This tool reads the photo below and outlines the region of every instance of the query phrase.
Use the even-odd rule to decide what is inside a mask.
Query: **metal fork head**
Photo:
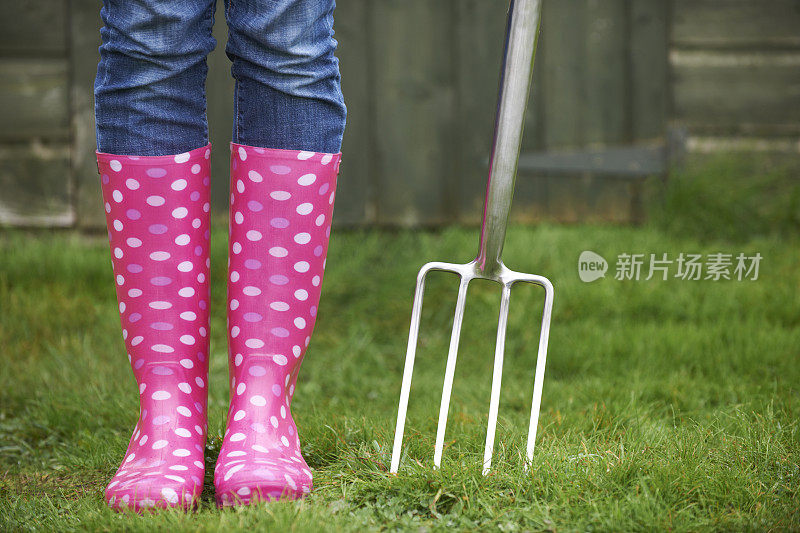
[[[502,285],[501,303],[499,315],[488,423],[484,453],[483,468],[484,475],[490,471],[494,446],[502,373],[506,329],[511,289],[514,284],[520,282],[530,283],[545,288],[545,298],[534,380],[534,388],[527,443],[525,470],[532,461],[540,408],[550,324],[554,293],[552,283],[545,277],[510,270],[499,261],[487,269],[485,261],[475,260],[465,264],[431,262],[423,265],[417,276],[407,350],[391,461],[390,472],[396,473],[399,467],[406,416],[420,323],[425,280],[428,273],[434,270],[455,273],[460,277],[460,282],[445,373],[434,452],[434,468],[440,467],[461,329],[465,307],[466,295],[469,283],[475,279],[487,279]]]
[[[434,467],[440,466],[460,333],[468,285],[474,279],[487,279],[502,284],[502,296],[496,343],[490,409],[483,468],[484,474],[490,469],[493,450],[500,390],[508,309],[511,287],[518,282],[532,283],[545,288],[545,299],[534,383],[534,389],[525,465],[526,469],[532,458],[538,420],[553,298],[553,286],[545,277],[512,271],[503,265],[501,256],[512,200],[519,152],[541,13],[541,0],[510,0],[496,117],[479,250],[476,260],[466,264],[434,262],[425,264],[418,272],[390,471],[394,474],[398,469],[421,314],[425,277],[432,270],[452,272],[461,277],[446,368],[434,454]]]

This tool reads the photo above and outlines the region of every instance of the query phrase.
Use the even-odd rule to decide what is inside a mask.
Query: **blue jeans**
[[[206,56],[217,45],[212,33],[216,0],[103,0],[100,58],[95,86],[96,133],[98,150],[105,153],[135,155],[167,155],[185,152],[209,143],[205,87],[207,71]],[[333,36],[333,13],[336,0],[226,0],[225,13],[230,32],[226,52],[231,61],[235,87],[233,142],[261,147],[336,153],[340,151],[346,116],[346,110],[341,91],[338,61],[334,54],[337,44]]]

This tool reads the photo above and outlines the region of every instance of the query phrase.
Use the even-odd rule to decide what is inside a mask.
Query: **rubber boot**
[[[207,428],[209,219],[209,146],[178,155],[137,157],[97,153],[97,159],[103,192],[123,337],[138,388],[140,407],[139,417],[121,465],[105,492],[106,502],[115,509],[128,508],[140,512],[149,508],[192,507],[202,491],[204,474],[204,450]]]
[[[250,502],[300,498],[312,490],[312,475],[301,453],[297,429],[291,413],[291,404],[298,372],[314,328],[326,259],[340,155],[299,151],[267,149],[231,144],[231,191],[228,296],[228,316],[230,399],[226,431],[215,472],[216,495],[219,505],[246,504]]]

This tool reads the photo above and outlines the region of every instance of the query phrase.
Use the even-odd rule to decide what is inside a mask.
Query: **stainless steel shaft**
[[[514,190],[516,172],[522,137],[525,111],[529,94],[534,60],[541,17],[541,0],[510,0],[509,10],[491,155],[479,250],[476,260],[480,272],[491,277],[502,263],[501,257]]]

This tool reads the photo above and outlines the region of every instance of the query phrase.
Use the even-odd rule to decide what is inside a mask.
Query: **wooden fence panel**
[[[585,60],[587,38],[585,0],[566,0],[558,2],[545,3],[543,11],[541,52],[544,57],[541,68],[545,104],[542,125],[543,149],[550,151],[578,148],[585,143],[585,125],[586,77]],[[518,193],[514,211],[515,218],[530,220],[552,216],[569,221],[579,220],[584,202],[584,191],[576,189],[576,185],[586,185],[585,181],[568,180],[561,176],[549,176],[545,174],[531,175],[536,180],[540,180],[546,204],[528,204],[524,188]],[[524,173],[517,182],[524,181]]]
[[[62,141],[69,140],[68,69],[68,61],[63,58],[1,58],[0,63],[0,93],[2,97],[0,108],[0,141],[22,141],[32,138]]]
[[[628,48],[630,41],[630,6],[636,3],[623,0],[589,0],[586,5],[586,53],[584,67],[586,71],[585,82],[585,145],[589,147],[596,146],[619,146],[632,143],[630,101],[633,88],[631,81],[631,59]],[[581,179],[581,186],[583,206],[579,214],[580,221],[595,218],[617,221],[625,221],[631,219],[630,204],[630,186],[628,182],[602,175],[588,174]]]
[[[672,52],[672,61],[674,76],[674,113],[676,118],[696,133],[761,135],[782,134],[800,134],[800,53],[793,52],[732,54],[724,52]]]
[[[0,20],[0,50],[6,55],[33,57],[48,56],[64,56],[67,46],[67,0],[29,1],[22,1],[6,2],[2,4],[3,11]]]
[[[69,151],[70,127],[67,45],[66,1],[22,2],[8,3],[0,20],[0,225],[37,226],[68,226],[74,223]],[[38,31],[45,26],[48,31]]]
[[[630,4],[630,21],[628,49],[631,63],[630,68],[631,89],[630,94],[631,139],[639,141],[650,141],[663,140],[665,125],[667,121],[667,105],[669,101],[668,56],[668,30],[669,4],[661,0],[637,0]]]
[[[342,78],[342,88],[348,109],[346,130],[342,149],[343,155],[337,187],[334,221],[339,225],[354,225],[374,222],[376,215],[374,181],[372,177],[374,158],[374,140],[372,136],[372,113],[375,97],[372,84],[372,40],[381,33],[378,28],[370,26],[370,12],[374,0],[346,0],[338,4],[336,9],[335,36],[340,44],[337,53],[340,63],[340,70]]]
[[[453,127],[457,145],[454,150],[456,167],[451,174],[447,187],[448,194],[456,203],[457,219],[462,222],[480,223],[484,202],[488,166],[494,123],[500,67],[500,59],[503,49],[506,14],[503,3],[480,0],[463,0],[456,3],[454,18],[457,45],[452,57],[456,63],[456,115]]]
[[[627,7],[628,2],[624,0],[589,0],[585,5],[586,35],[586,45],[585,54],[580,58],[584,75],[584,94],[583,105],[577,107],[582,113],[581,119],[585,145],[607,144],[621,144],[630,141],[628,102],[630,97],[628,44],[629,40],[629,31]]]
[[[669,3],[662,0],[638,0],[630,3],[628,52],[630,61],[629,117],[630,141],[637,143],[653,144],[657,143],[666,144],[666,126],[668,119],[668,105],[670,93],[668,57],[669,37]],[[630,220],[636,222],[644,220],[642,183],[634,180],[625,184],[629,188],[630,210]],[[668,158],[675,155],[665,150],[665,163],[669,164]]]
[[[691,136],[742,137],[767,141],[784,136],[797,137],[800,133],[800,0],[767,0],[756,2],[729,0],[673,0],[673,11],[669,60],[672,71],[673,118],[688,128]]]
[[[629,142],[631,136],[629,107],[630,83],[630,60],[628,50],[629,28],[629,1],[568,0],[570,1],[544,3],[542,34],[535,67],[533,96],[528,112],[535,118],[527,124],[523,153],[561,152],[583,149],[588,146],[618,145]],[[629,218],[630,194],[628,184],[586,172],[553,174],[543,170],[538,172],[522,169],[517,182],[517,193],[512,215],[516,220],[531,221],[548,218],[566,221],[586,220],[596,218],[607,220],[625,220]]]
[[[372,5],[370,25],[379,28],[371,45],[374,50],[373,61],[375,104],[375,126],[371,133],[376,139],[376,159],[374,179],[377,192],[377,222],[408,226],[443,223],[451,219],[452,213],[444,210],[446,192],[442,178],[452,173],[455,151],[453,126],[455,93],[452,42],[453,0],[383,0]]]
[[[582,146],[585,141],[584,121],[586,117],[584,101],[586,101],[585,85],[586,67],[585,60],[587,37],[585,13],[585,0],[561,0],[563,1],[546,3],[543,11],[542,48],[545,58],[541,65],[544,96],[546,103],[543,120],[545,144],[546,149],[561,149]]]
[[[699,49],[757,49],[796,47],[800,47],[800,0],[673,0],[672,42],[675,46]]]
[[[70,192],[69,151],[67,145],[46,146],[39,143],[0,147],[0,225],[31,226],[68,226],[74,224],[74,215]]]
[[[99,58],[98,48],[100,44],[99,28],[102,24],[100,17],[100,4],[95,0],[70,0],[70,46],[71,84],[70,88],[71,98],[72,139],[71,148],[71,179],[74,184],[74,203],[78,226],[84,228],[101,228],[105,226],[105,215],[95,157],[96,142],[95,133],[93,86]]]

